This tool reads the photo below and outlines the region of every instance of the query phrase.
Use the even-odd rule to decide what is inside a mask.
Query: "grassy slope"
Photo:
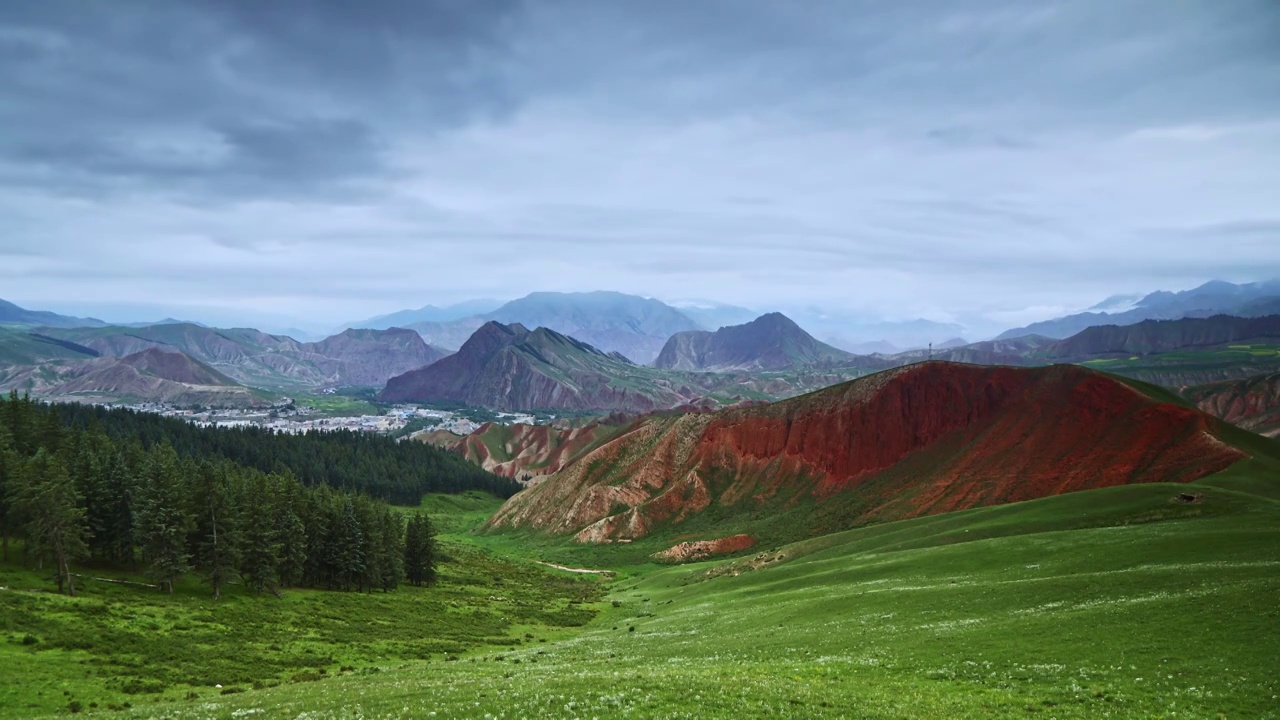
[[[455,542],[449,532],[473,525],[489,515],[501,501],[477,492],[461,496],[429,496],[424,502],[443,531],[443,552],[453,559],[441,566],[441,583],[433,588],[402,587],[393,593],[362,594],[300,590],[286,591],[283,600],[253,595],[233,586],[215,603],[197,578],[188,578],[172,597],[146,588],[85,580],[76,599],[55,595],[45,575],[10,564],[0,569],[0,717],[29,717],[64,712],[76,700],[86,711],[117,706],[153,707],[157,702],[182,701],[173,712],[185,716],[196,702],[222,697],[215,684],[242,689],[296,683],[304,695],[319,677],[341,675],[344,665],[362,677],[409,662],[443,661],[446,655],[482,648],[505,650],[564,637],[567,628],[579,626],[592,617],[599,591],[598,581],[497,557],[481,549]],[[88,569],[85,574],[139,580],[135,575]],[[36,643],[23,644],[29,634]]]
[[[383,671],[137,710],[138,716],[253,717],[476,717],[829,717],[908,718],[1279,717],[1280,629],[1280,502],[1246,490],[1276,497],[1280,479],[1271,460],[1245,463],[1199,483],[1128,486],[868,527],[786,546],[779,562],[749,571],[744,560],[647,570],[614,583],[616,603],[574,638],[507,651],[479,650],[456,662],[382,663]],[[1188,505],[1172,502],[1177,492],[1203,492],[1203,502]],[[478,515],[487,509],[478,501],[461,503]]]

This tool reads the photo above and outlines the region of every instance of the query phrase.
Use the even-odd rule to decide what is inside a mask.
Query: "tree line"
[[[515,481],[495,475],[453,453],[430,445],[352,430],[291,434],[253,426],[226,428],[201,427],[185,421],[149,413],[76,404],[57,404],[50,406],[66,426],[78,428],[99,427],[114,441],[140,442],[145,450],[167,443],[182,457],[201,459],[219,456],[245,467],[269,473],[287,470],[308,486],[324,485],[362,493],[400,505],[417,505],[425,493],[458,493],[468,490],[482,490],[507,499],[521,489]]]
[[[141,570],[160,589],[172,592],[176,580],[193,573],[204,579],[216,599],[228,583],[239,582],[259,593],[279,594],[286,587],[307,587],[357,591],[392,590],[405,580],[417,585],[434,584],[436,557],[431,521],[419,512],[407,520],[383,501],[325,484],[307,485],[284,463],[267,473],[216,453],[183,455],[164,437],[151,438],[151,444],[119,432],[133,417],[106,415],[119,419],[114,437],[97,415],[68,412],[65,406],[45,406],[13,394],[0,403],[0,551],[8,563],[11,538],[21,538],[25,563],[50,570],[61,592],[75,593],[72,563],[84,562]],[[138,422],[130,426],[143,429],[168,428],[165,424]],[[188,444],[188,450],[216,445]]]

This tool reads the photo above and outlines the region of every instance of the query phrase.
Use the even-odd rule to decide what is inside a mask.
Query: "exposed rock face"
[[[1073,365],[1026,369],[931,362],[896,369],[772,405],[711,413],[646,419],[535,487],[514,497],[490,520],[490,526],[536,529],[592,542],[641,537],[657,527],[675,525],[714,506],[722,516],[813,503],[815,518],[830,504],[837,519],[825,519],[827,530],[1130,483],[1193,480],[1222,469],[1246,455],[1215,437],[1216,420],[1194,410],[1153,400],[1111,377]]]
[[[1280,372],[1242,380],[1198,386],[1186,389],[1183,394],[1195,403],[1201,410],[1246,429],[1274,437],[1280,437]]]
[[[449,447],[490,472],[519,480],[531,479],[555,473],[620,432],[631,420],[623,417],[611,417],[602,422],[592,423],[578,427],[560,427],[549,425],[531,425],[519,424],[503,425],[487,423],[472,434],[451,443]]]
[[[756,542],[755,538],[747,534],[740,534],[711,540],[692,541],[680,543],[666,550],[652,555],[655,559],[667,562],[693,562],[716,556],[730,554],[749,549],[755,546]]]
[[[780,370],[819,365],[831,365],[854,360],[854,355],[819,342],[787,317],[779,313],[769,313],[743,325],[723,327],[714,332],[694,331],[677,333],[667,341],[653,365],[660,368],[697,371],[756,370]]]
[[[386,330],[350,329],[316,343],[305,343],[300,346],[306,360],[335,381],[352,386],[381,386],[390,378],[408,371],[429,365],[446,356],[445,352],[429,345],[415,331],[399,328],[391,328]]]
[[[253,406],[263,402],[248,389],[237,384],[229,378],[181,353],[152,348],[122,358],[102,357],[82,361],[43,366],[5,380],[4,385],[16,387],[21,386],[35,394],[53,399],[116,400],[123,399],[188,405]]]
[[[304,344],[286,336],[271,335],[252,329],[215,329],[189,323],[174,323],[138,328],[110,327],[99,328],[47,329],[43,332],[59,340],[73,342],[107,357],[124,357],[152,348],[182,353],[213,368],[243,385],[284,390],[344,386],[382,385],[390,377],[431,363],[443,357],[444,352],[429,346],[413,331],[396,328],[388,330],[348,330],[319,342]]]
[[[430,366],[390,379],[381,397],[386,401],[453,402],[502,410],[551,409],[648,411],[668,408],[702,393],[700,388],[685,385],[650,368],[639,367],[622,358],[546,328],[530,330],[521,325],[505,325],[491,321],[477,330],[458,352]]]

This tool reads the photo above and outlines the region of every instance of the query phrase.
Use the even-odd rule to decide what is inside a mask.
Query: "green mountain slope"
[[[1280,688],[1280,630],[1274,602],[1280,581],[1280,502],[1217,484],[1215,476],[1193,483],[1120,487],[879,525],[761,551],[741,559],[659,569],[651,565],[625,567],[596,620],[570,639],[461,655],[461,662],[441,664],[438,658],[352,675],[204,700],[201,706],[212,717],[236,717],[261,708],[261,717],[286,717],[356,706],[367,717],[394,715],[452,717],[667,717],[685,714],[711,718],[1006,718],[1271,717]],[[559,558],[609,568],[631,548],[615,545]],[[152,714],[189,707],[178,701],[146,708]],[[1276,475],[1262,475],[1255,480],[1280,492]],[[1175,501],[1183,492],[1200,496],[1194,504]],[[524,552],[553,552],[526,542]]]

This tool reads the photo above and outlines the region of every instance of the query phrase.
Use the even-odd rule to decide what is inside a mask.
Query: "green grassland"
[[[1196,384],[1263,374],[1280,370],[1280,345],[1264,344],[1232,345],[1220,348],[1190,350],[1141,356],[1089,360],[1080,364],[1091,368],[1169,386]]]
[[[1280,473],[1274,460],[1251,460],[1197,483],[1127,486],[873,526],[807,540],[729,560],[682,566],[630,565],[609,584],[606,602],[593,604],[601,581],[534,566],[530,559],[568,553],[563,541],[474,534],[470,532],[498,503],[480,494],[425,499],[455,560],[439,588],[367,596],[311,592],[289,593],[284,601],[237,596],[215,605],[190,588],[172,598],[133,588],[86,585],[86,597],[74,600],[18,588],[41,583],[30,573],[6,570],[0,669],[8,681],[0,693],[0,715],[64,714],[69,701],[133,702],[128,716],[218,718],[268,717],[891,718],[1275,718],[1280,711]],[[129,678],[167,685],[163,692],[126,694],[119,686]],[[246,690],[226,696],[210,686],[216,682]],[[608,547],[594,549],[594,560],[609,563]],[[22,645],[27,633],[40,637],[36,645]]]
[[[282,599],[253,594],[237,586],[215,603],[200,580],[188,577],[171,596],[147,587],[81,579],[75,599],[54,594],[46,575],[11,564],[0,564],[0,701],[0,717],[26,717],[67,713],[73,706],[84,712],[108,712],[112,709],[165,707],[165,703],[181,703],[166,711],[182,716],[195,704],[241,691],[297,684],[304,695],[319,679],[347,674],[365,677],[405,665],[445,667],[446,658],[477,650],[506,652],[525,646],[542,646],[590,620],[597,610],[602,588],[595,577],[569,574],[495,556],[485,550],[451,541],[446,531],[439,548],[444,556],[439,584],[430,588],[402,586],[393,592],[365,594],[306,590],[286,590]],[[487,516],[500,500],[474,492],[465,496],[428,498],[426,503],[447,530],[452,509],[467,524]],[[137,581],[138,576],[102,570],[82,570],[88,576]]]
[[[303,394],[290,395],[294,399],[296,407],[313,407],[315,416],[320,417],[345,417],[365,415],[382,415],[384,410],[374,403],[362,398],[341,394],[325,395]]]

